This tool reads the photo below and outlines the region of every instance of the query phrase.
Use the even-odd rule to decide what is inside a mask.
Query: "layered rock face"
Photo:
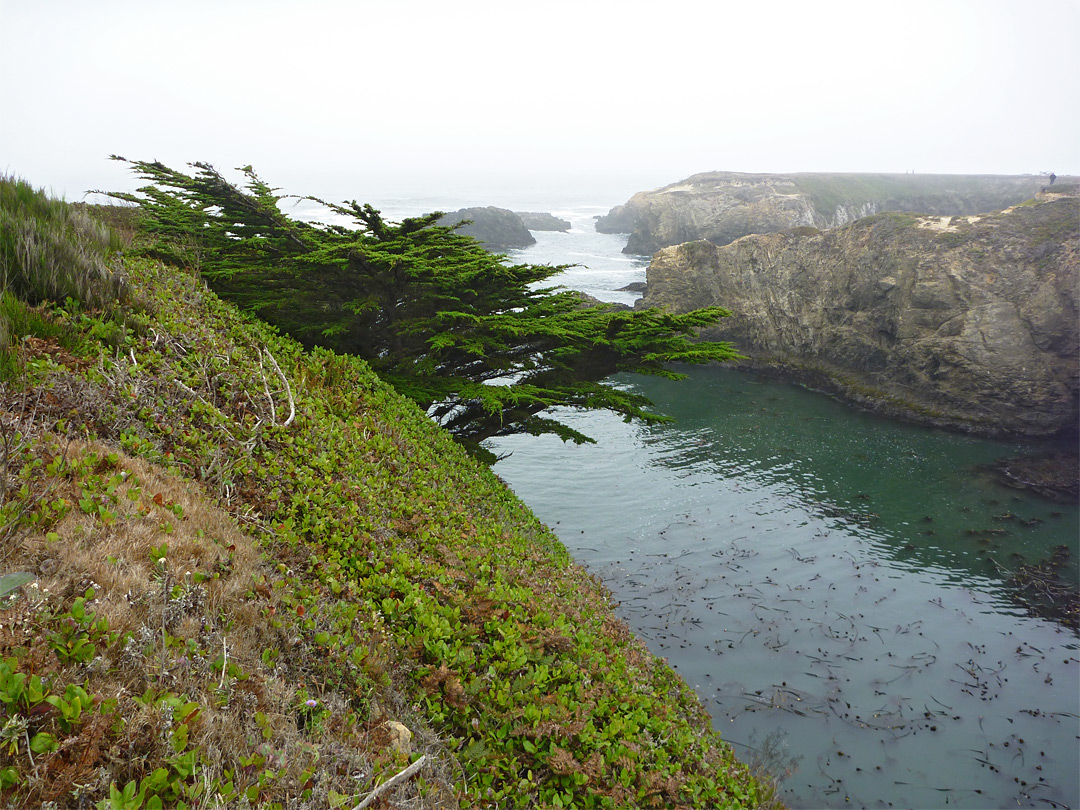
[[[722,248],[702,240],[659,250],[648,269],[648,288],[638,307],[658,306],[678,312],[718,304],[734,312],[706,337],[731,341],[758,366],[782,370],[785,374],[837,392],[886,414],[988,435],[1045,436],[1075,433],[1078,421],[1078,346],[1078,267],[1080,263],[1080,199],[1048,193],[1035,202],[985,216],[876,215],[838,229],[813,234],[781,233],[744,237]]]
[[[494,252],[501,252],[509,249],[526,247],[535,244],[535,239],[517,214],[509,210],[491,206],[460,209],[439,219],[437,224],[453,226],[466,220],[471,222],[459,228],[459,232],[471,236],[484,243],[485,248]]]
[[[964,215],[999,210],[1033,197],[1048,180],[1040,176],[926,175],[906,174],[751,174],[727,172],[697,174],[683,181],[652,191],[639,193],[596,222],[600,233],[630,233],[626,253],[650,254],[665,246],[703,238],[721,246],[750,233],[771,233],[799,227],[830,228],[842,226],[863,217],[886,211],[912,211],[943,215]]]

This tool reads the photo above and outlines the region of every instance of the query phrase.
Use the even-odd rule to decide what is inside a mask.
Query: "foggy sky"
[[[1080,0],[907,0],[903,2],[702,2],[698,0],[546,0],[542,2],[419,0],[235,0],[164,2],[0,0],[0,170],[75,201],[91,188],[133,189],[137,180],[110,153],[180,166],[199,159],[225,169],[251,163],[272,186],[337,199],[482,191],[492,202],[525,188],[604,191],[614,205],[636,192],[709,170],[768,172],[1080,173]]]

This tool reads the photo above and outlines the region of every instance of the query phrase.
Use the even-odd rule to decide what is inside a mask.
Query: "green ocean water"
[[[675,424],[634,426],[608,414],[562,414],[598,444],[574,446],[549,437],[502,439],[495,449],[510,454],[494,468],[620,600],[622,616],[697,689],[722,733],[745,759],[761,762],[783,779],[783,794],[792,807],[1080,807],[1080,682],[1080,648],[1076,634],[1052,620],[1031,615],[1008,584],[1009,573],[1068,548],[1062,578],[1076,583],[1080,511],[1002,485],[983,467],[1027,448],[881,419],[797,386],[724,369],[695,367],[681,383],[627,376],[624,383],[646,394]]]

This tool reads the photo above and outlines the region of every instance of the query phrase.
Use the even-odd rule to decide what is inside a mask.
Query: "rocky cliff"
[[[453,213],[447,214],[438,220],[438,224],[452,226],[467,220],[470,223],[460,227],[458,232],[471,236],[484,243],[484,247],[491,251],[500,252],[513,248],[527,247],[535,243],[535,239],[518,215],[512,211],[492,206],[461,209]]]
[[[717,304],[734,311],[708,338],[730,340],[759,367],[771,367],[892,415],[989,435],[1047,436],[1075,431],[1078,421],[1078,266],[1080,262],[1080,201],[1074,196],[1042,193],[1037,200],[992,215],[952,217],[895,213],[872,216],[845,227],[809,234],[788,232],[744,237],[723,247],[702,240],[662,249],[653,258],[641,307],[659,306],[679,312]]]
[[[751,174],[711,171],[656,190],[639,193],[598,220],[596,227],[602,233],[630,233],[626,253],[651,254],[662,247],[703,238],[720,246],[750,233],[770,233],[798,227],[834,228],[883,211],[912,211],[942,215],[967,215],[999,210],[1033,197],[1049,180],[1040,176],[920,175],[912,174]]]
[[[565,232],[570,230],[571,226],[571,222],[554,216],[553,214],[545,212],[514,212],[519,216],[526,227],[531,231],[550,231]]]

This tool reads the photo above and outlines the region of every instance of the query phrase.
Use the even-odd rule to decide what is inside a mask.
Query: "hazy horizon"
[[[112,153],[175,166],[204,160],[225,171],[252,163],[267,182],[291,193],[359,200],[422,195],[483,197],[491,205],[509,197],[593,194],[615,205],[633,194],[708,171],[960,174],[1080,174],[1080,57],[1073,46],[1080,34],[1079,0],[913,0],[900,6],[847,2],[761,2],[748,7],[670,0],[659,10],[653,3],[553,0],[541,7],[476,0],[447,4],[423,0],[289,3],[279,0],[156,4],[111,0],[93,4],[0,0],[0,24],[8,35],[0,60],[5,115],[0,116],[0,170],[74,201],[90,189],[131,190],[139,183],[125,166],[106,159]]]

